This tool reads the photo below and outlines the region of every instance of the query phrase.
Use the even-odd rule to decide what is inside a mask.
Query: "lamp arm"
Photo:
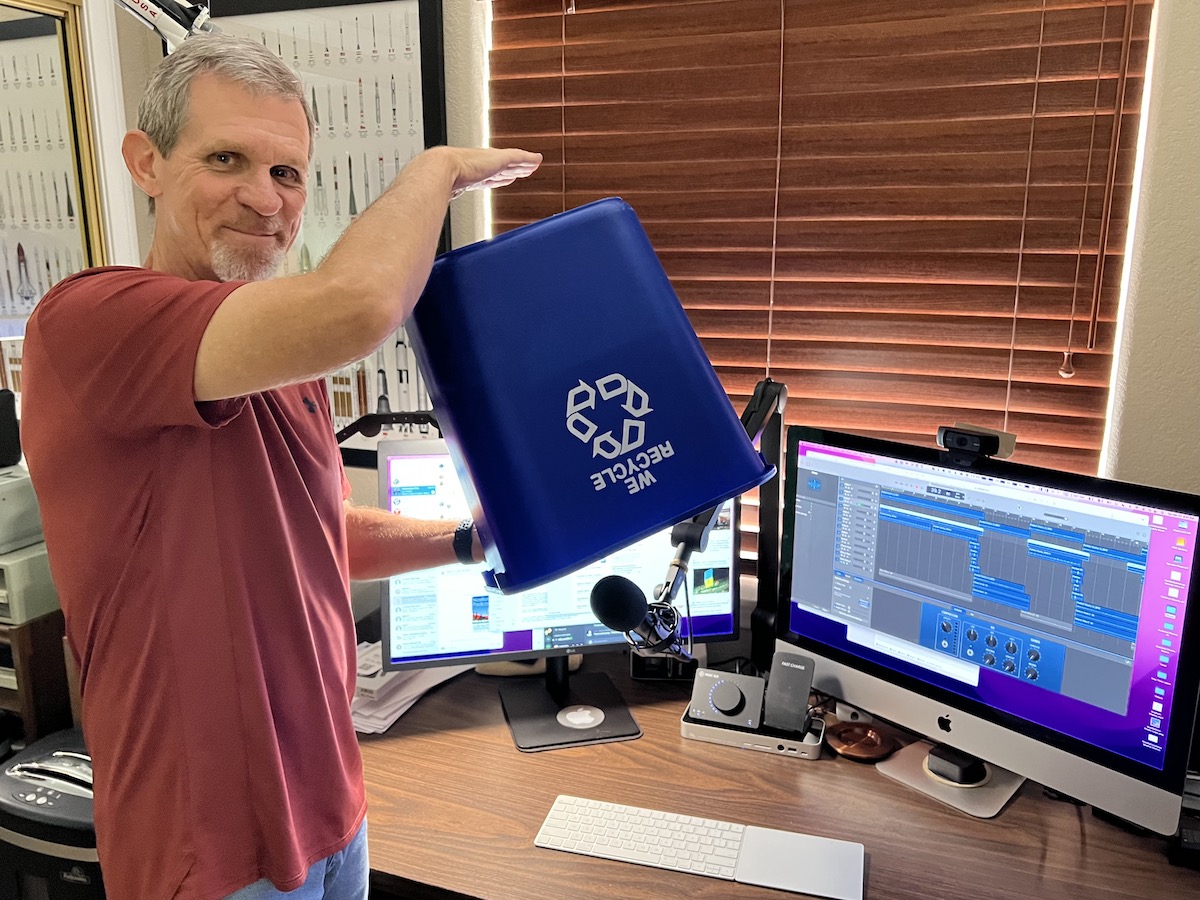
[[[187,2],[187,0],[113,0],[121,7],[158,34],[165,44],[168,53],[174,52],[185,40],[194,35],[213,32],[217,29],[211,22],[207,4]]]

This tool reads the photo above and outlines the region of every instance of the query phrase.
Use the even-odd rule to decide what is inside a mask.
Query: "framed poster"
[[[384,2],[341,2],[330,0],[213,0],[209,11],[221,31],[256,40],[281,57],[301,78],[317,124],[303,227],[280,272],[283,276],[311,271],[354,219],[385,189],[409,160],[426,147],[447,143],[441,0],[388,0]],[[368,358],[327,378],[335,431],[342,431],[366,414],[429,410],[429,400],[402,328]],[[430,431],[426,425],[385,425],[376,435],[354,434],[342,442],[343,456],[348,464],[374,467],[376,443],[406,431]],[[450,247],[448,217],[438,250]]]
[[[19,345],[10,341],[23,335],[28,315],[51,286],[68,275],[104,261],[104,250],[97,212],[94,158],[88,129],[86,93],[78,51],[79,19],[77,3],[0,3],[0,270],[0,339],[5,339],[5,360],[11,348],[19,360]],[[0,385],[20,392],[18,373],[5,366],[0,371]]]

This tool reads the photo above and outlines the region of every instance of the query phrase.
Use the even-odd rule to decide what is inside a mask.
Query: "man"
[[[347,231],[315,272],[268,281],[299,232],[313,132],[301,82],[277,59],[255,42],[213,35],[190,39],[156,69],[122,149],[128,170],[155,206],[155,233],[144,268],[99,268],[68,278],[48,294],[29,321],[24,354],[23,437],[72,650],[80,664],[84,734],[94,762],[96,838],[108,895],[116,900],[294,897],[366,897],[365,798],[357,743],[349,712],[357,660],[348,582],[455,561],[451,524],[400,519],[380,510],[352,508],[333,433],[322,375],[369,354],[407,318],[428,276],[448,201],[464,189],[501,186],[534,171],[542,157],[518,150],[432,148],[417,156]]]

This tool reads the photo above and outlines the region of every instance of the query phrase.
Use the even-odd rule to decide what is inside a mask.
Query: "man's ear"
[[[138,130],[132,130],[126,133],[122,142],[122,155],[126,165],[135,183],[152,200],[161,193],[160,176],[160,163],[163,157],[145,132]]]

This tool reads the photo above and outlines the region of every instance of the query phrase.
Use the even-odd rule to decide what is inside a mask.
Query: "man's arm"
[[[416,156],[376,201],[349,227],[316,270],[300,276],[249,283],[233,291],[211,318],[199,346],[194,376],[195,398],[200,401],[241,396],[319,377],[369,355],[408,318],[428,279],[449,200],[466,190],[504,186],[535,171],[542,156],[520,150],[474,149],[435,147]]]
[[[453,547],[453,536],[458,523],[453,521],[416,519],[399,516],[375,507],[355,507],[347,500],[345,507],[350,576],[352,580],[374,580],[405,572],[458,563]],[[477,538],[471,543],[475,561],[483,561],[483,554]]]

